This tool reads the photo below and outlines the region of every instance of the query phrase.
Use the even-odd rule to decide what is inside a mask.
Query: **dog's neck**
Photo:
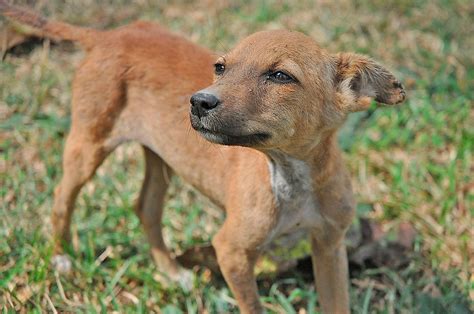
[[[294,151],[294,153],[285,150],[275,149],[264,151],[269,160],[269,167],[274,187],[278,187],[283,196],[287,195],[291,197],[291,191],[285,191],[294,185],[298,185],[298,188],[310,189],[312,185],[324,184],[324,181],[332,174],[340,160],[340,153],[337,142],[337,132],[331,132],[321,136],[315,144],[311,147],[304,147]]]

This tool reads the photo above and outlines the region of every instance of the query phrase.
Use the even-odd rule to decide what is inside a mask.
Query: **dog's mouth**
[[[257,146],[263,143],[269,138],[270,138],[270,134],[262,132],[258,132],[246,134],[237,132],[234,130],[220,130],[210,129],[204,126],[202,122],[196,119],[191,119],[191,124],[194,129],[203,137],[207,140],[213,143],[225,145],[248,146],[246,147]]]
[[[258,145],[262,143],[268,139],[270,135],[266,133],[256,133],[240,135],[232,135],[214,131],[201,127],[196,129],[205,139],[216,144],[229,145],[245,146],[249,147]]]

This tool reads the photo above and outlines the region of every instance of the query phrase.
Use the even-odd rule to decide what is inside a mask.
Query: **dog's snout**
[[[215,95],[208,93],[196,93],[191,97],[190,101],[192,105],[192,113],[200,117],[204,116],[208,111],[213,109],[219,105],[220,104],[220,100]]]

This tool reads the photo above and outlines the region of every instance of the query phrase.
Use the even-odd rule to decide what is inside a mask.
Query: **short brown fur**
[[[178,265],[165,246],[161,231],[162,205],[168,182],[166,178],[172,173],[178,174],[226,210],[227,218],[213,240],[220,269],[236,298],[242,313],[258,313],[264,311],[259,301],[253,268],[259,255],[269,243],[286,232],[303,230],[311,236],[315,278],[321,306],[324,313],[349,313],[348,276],[344,235],[354,215],[354,203],[349,175],[345,170],[335,134],[349,112],[367,109],[372,99],[388,104],[398,103],[406,99],[403,87],[385,68],[365,57],[348,53],[333,55],[322,49],[310,38],[297,32],[281,31],[260,32],[245,39],[232,51],[217,61],[225,67],[225,72],[213,78],[212,65],[216,60],[211,52],[168,32],[154,23],[138,22],[112,31],[98,31],[45,20],[34,14],[12,6],[0,0],[0,12],[13,19],[38,28],[44,36],[77,41],[88,50],[87,56],[77,70],[73,83],[72,124],[64,150],[62,180],[56,189],[52,218],[58,254],[64,243],[69,241],[69,230],[75,199],[81,188],[91,177],[107,155],[123,142],[136,141],[143,145],[146,163],[146,173],[136,210],[151,244],[153,257],[159,269],[173,280],[183,282],[189,279],[189,273]],[[189,112],[189,99],[198,89],[200,94],[214,95],[221,104],[201,117]],[[285,84],[272,81],[271,74],[281,70],[293,76],[293,80]],[[210,141],[231,145],[225,146],[210,144],[190,130],[191,125]],[[265,135],[265,139],[246,143],[243,139],[257,133]],[[232,136],[248,147],[234,146],[229,141]]]

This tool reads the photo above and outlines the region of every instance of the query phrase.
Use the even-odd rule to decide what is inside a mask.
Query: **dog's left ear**
[[[339,105],[343,106],[346,111],[353,112],[368,109],[372,100],[382,103],[391,105],[400,103],[404,101],[406,97],[405,91],[402,85],[389,71],[379,64],[367,57],[361,55],[350,53],[340,53],[336,55],[336,73],[335,80],[336,88],[342,98]]]

